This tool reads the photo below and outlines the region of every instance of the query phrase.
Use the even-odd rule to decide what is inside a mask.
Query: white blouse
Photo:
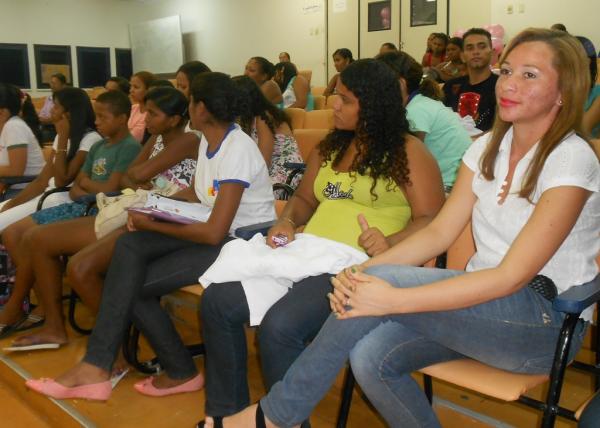
[[[537,145],[533,146],[516,166],[510,190],[503,203],[499,204],[499,195],[508,171],[513,132],[510,127],[501,143],[494,169],[494,180],[487,181],[480,172],[480,160],[489,140],[489,134],[481,137],[468,149],[463,158],[465,165],[475,173],[471,188],[478,199],[474,206],[472,216],[472,228],[477,251],[468,264],[466,270],[473,271],[494,267],[499,264],[533,212],[535,205],[545,190],[561,186],[577,186],[593,192],[588,199],[575,225],[561,246],[539,273],[553,279],[560,293],[575,285],[581,285],[593,279],[599,273],[595,259],[600,250],[600,167],[598,159],[589,144],[573,133],[567,136],[549,156],[546,161],[531,199],[533,204],[518,196],[528,166],[534,155]],[[590,321],[593,308],[588,308],[581,316]]]

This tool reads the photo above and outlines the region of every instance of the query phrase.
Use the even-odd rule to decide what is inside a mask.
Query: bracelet
[[[68,150],[66,149],[59,149],[55,150],[57,152],[55,153],[59,153],[62,152],[67,153]]]
[[[281,217],[280,220],[284,220],[288,221],[295,229],[297,227],[296,223],[291,219],[288,217]]]

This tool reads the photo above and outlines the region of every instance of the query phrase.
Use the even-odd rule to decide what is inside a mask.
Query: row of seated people
[[[256,143],[235,123],[244,104],[241,90],[231,78],[219,73],[201,73],[191,80],[189,112],[193,128],[202,133],[193,185],[175,195],[211,208],[207,221],[185,226],[155,221],[142,214],[130,213],[126,226],[97,241],[89,219],[33,227],[27,234],[33,270],[44,269],[52,284],[35,273],[47,324],[39,333],[18,338],[14,347],[66,343],[60,308],[60,269],[58,255],[76,253],[66,271],[74,276],[92,262],[97,285],[90,295],[83,284],[81,298],[99,312],[84,361],[55,380],[28,380],[29,388],[57,398],[108,399],[122,334],[130,319],[146,334],[167,374],[135,384],[142,394],[160,396],[206,388],[206,426],[252,426],[256,406],[230,419],[222,419],[248,406],[244,323],[259,325],[259,342],[265,379],[270,393],[260,402],[269,426],[293,426],[304,421],[349,356],[364,391],[391,426],[439,426],[426,400],[408,373],[426,364],[469,356],[512,371],[539,373],[548,372],[562,315],[552,309],[552,302],[525,284],[539,272],[551,278],[559,292],[596,276],[600,167],[590,145],[572,132],[578,128],[589,80],[583,50],[571,36],[533,29],[518,35],[507,49],[497,85],[499,109],[493,132],[464,147],[458,134],[451,138],[456,147],[450,172],[452,192],[446,202],[444,168],[433,148],[412,135],[408,118],[410,105],[427,93],[417,63],[405,54],[353,62],[340,75],[336,87],[335,128],[309,157],[302,181],[263,243],[273,248],[284,242],[298,250],[296,272],[286,272],[297,282],[288,290],[259,288],[257,282],[229,276],[234,263],[256,264],[233,253],[233,261],[201,282],[207,286],[201,302],[202,331],[206,347],[206,385],[156,297],[198,281],[225,246],[238,245],[229,237],[234,228],[276,218],[267,166]],[[415,268],[444,251],[471,220],[478,251],[465,272]],[[102,251],[86,251],[73,241],[68,249],[55,238],[72,232],[76,222],[87,222],[86,233]],[[577,351],[591,315],[585,311],[572,350]],[[332,268],[313,267],[314,258],[332,254]],[[415,104],[428,113],[438,109],[439,101],[425,99]],[[331,283],[328,273],[349,265]],[[527,79],[532,62],[541,78]],[[305,235],[294,233],[303,224]]]
[[[291,136],[289,127],[282,112],[267,102],[257,89],[257,85],[247,77],[238,77],[234,79],[250,101],[251,110],[238,119],[243,129],[255,139],[264,158],[270,166],[270,175],[274,183],[283,182],[286,178],[285,162],[298,162],[303,160],[298,156],[297,147]],[[459,161],[470,142],[468,137],[454,117],[446,111],[440,103],[425,97],[419,96],[408,106],[409,118],[420,127],[414,130],[422,138],[437,160],[443,173],[445,185],[448,191],[454,180]],[[51,161],[44,172],[26,190],[6,204],[9,209],[0,216],[5,226],[20,221],[8,228],[4,236],[9,250],[16,248],[24,232],[35,223],[28,219],[20,220],[32,213],[40,197],[36,197],[44,188],[52,169]],[[61,148],[67,138],[67,133],[62,131],[68,124],[67,117],[61,109],[63,104],[68,105],[67,112],[74,110],[86,110],[81,106],[73,106],[68,100],[68,95],[79,95],[80,105],[87,104],[88,110],[86,123],[77,124],[76,128],[91,126],[89,118],[91,114],[88,101],[80,89],[66,88],[57,92],[56,107],[58,114],[57,126],[61,129]],[[420,83],[421,67],[406,54],[391,54],[381,58],[393,67],[396,63],[398,78],[406,82],[411,91]],[[29,290],[31,281],[22,275],[17,282],[16,292],[12,302],[13,311],[6,310],[2,320],[6,328],[14,324],[19,317],[19,298]],[[76,172],[92,142],[99,137],[96,133],[90,131],[77,152],[81,162],[71,162],[69,166]],[[74,191],[70,195],[66,192],[58,193],[52,197],[50,205],[57,205],[62,202],[68,202]],[[84,210],[84,204],[79,204],[77,210],[71,215],[76,216]],[[290,183],[294,188],[300,176],[297,176],[295,182]],[[34,214],[32,218],[35,220],[43,214]],[[430,115],[425,114],[426,109],[430,111]]]
[[[494,64],[494,52],[491,33],[483,28],[467,30],[462,37],[448,38],[444,33],[431,33],[427,40],[427,50],[422,62],[426,76],[444,82],[443,91],[439,98],[462,117],[471,116],[477,130],[486,132],[490,129],[494,119],[496,103],[495,88],[497,77],[492,71]],[[600,84],[598,84],[598,61],[596,57],[596,50],[592,42],[585,37],[576,36],[584,48],[589,61],[589,69],[591,81],[585,102],[582,130],[595,138],[600,138]],[[338,74],[333,76],[323,94],[327,96],[333,94],[337,77],[344,68],[354,60],[350,50],[343,48],[334,51],[333,60]],[[384,43],[380,49],[380,55],[390,52],[398,52],[397,47],[390,43]],[[430,71],[434,68],[435,72]]]

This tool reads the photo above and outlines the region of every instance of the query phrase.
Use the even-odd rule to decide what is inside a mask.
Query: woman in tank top
[[[420,141],[411,135],[400,96],[398,80],[386,66],[373,60],[360,60],[349,65],[340,75],[335,92],[341,97],[334,106],[336,127],[309,156],[305,174],[298,188],[287,204],[277,223],[269,231],[267,241],[271,246],[273,236],[283,236],[290,242],[294,239],[297,226],[306,225],[304,232],[349,245],[373,257],[428,224],[442,206],[444,199],[441,176],[435,160]],[[243,326],[249,321],[249,306],[241,284],[234,282],[223,286],[209,286],[204,293],[200,309],[206,352],[206,415],[217,420],[244,407],[249,401],[246,373],[246,345]],[[331,311],[326,297],[331,290],[330,275],[324,274],[300,280],[268,310],[259,327],[259,343],[263,373],[267,388],[282,378],[288,368],[319,330]]]

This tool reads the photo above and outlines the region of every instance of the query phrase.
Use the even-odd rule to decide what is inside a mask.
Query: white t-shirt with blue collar
[[[236,228],[273,220],[276,218],[272,186],[265,161],[255,142],[236,125],[232,126],[215,152],[209,152],[207,139],[202,135],[196,169],[194,186],[196,194],[201,203],[211,208],[213,207],[221,184],[226,183],[241,183],[245,188],[237,211],[230,229],[230,235]]]

